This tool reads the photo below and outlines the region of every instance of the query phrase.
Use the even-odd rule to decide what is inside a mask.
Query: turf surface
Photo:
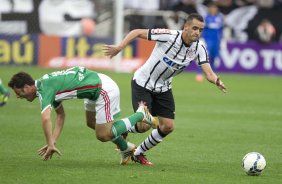
[[[146,153],[148,158],[155,164],[151,167],[145,167],[131,162],[126,166],[119,166],[119,155],[115,151],[115,146],[111,143],[102,143],[97,140],[93,131],[86,126],[82,100],[75,100],[65,101],[66,119],[65,126],[57,145],[64,155],[60,157],[55,155],[52,159],[46,162],[41,160],[37,153],[37,149],[44,145],[45,141],[41,125],[39,103],[37,99],[32,103],[17,99],[13,93],[6,106],[0,109],[0,184],[27,183],[113,183],[147,184],[152,183],[226,183],[256,183],[281,183],[282,175],[282,77],[250,75],[220,74],[228,89],[228,93],[224,94],[207,82],[197,83],[194,79],[194,73],[184,73],[173,79],[173,90],[176,103],[176,110],[175,131],[155,148]],[[263,174],[257,178],[245,175],[241,167],[241,160],[245,154],[252,151],[261,152],[267,160],[267,166]],[[121,107],[123,117],[132,114],[130,87],[131,74],[121,74],[105,72],[117,82],[121,91]],[[19,71],[26,71],[31,73],[36,79],[44,74],[55,70],[32,67],[6,67],[0,66],[0,76],[6,85],[11,75]],[[129,140],[136,144],[140,143],[150,132],[142,134],[130,134]]]

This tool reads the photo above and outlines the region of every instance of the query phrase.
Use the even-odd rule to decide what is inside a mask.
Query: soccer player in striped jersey
[[[128,45],[131,41],[137,38],[146,39],[150,41],[156,41],[155,47],[145,64],[138,69],[134,74],[132,82],[132,102],[134,110],[136,111],[138,107],[138,102],[142,101],[146,103],[152,115],[157,116],[159,121],[159,125],[137,148],[132,156],[132,160],[143,165],[153,165],[145,156],[144,153],[148,150],[154,147],[164,139],[169,134],[174,130],[175,106],[171,85],[173,77],[180,73],[193,61],[194,61],[201,66],[207,80],[218,87],[221,91],[226,92],[224,84],[213,71],[209,63],[207,51],[204,45],[199,39],[204,26],[204,22],[203,17],[198,14],[190,14],[185,22],[183,30],[153,29],[137,29],[133,30],[117,45],[105,45],[104,49],[105,55],[109,56],[112,58]],[[145,125],[140,122],[135,125],[129,132],[137,132],[141,133],[147,131],[150,127]]]
[[[28,74],[24,72],[20,72],[14,75],[10,80],[9,85],[14,91],[18,98],[22,98],[31,102],[38,96],[41,106],[41,113],[42,125],[47,144],[37,151],[43,160],[49,160],[55,152],[61,155],[60,151],[56,148],[55,144],[61,133],[65,119],[65,114],[62,102],[63,100],[72,99],[84,99],[84,105],[86,113],[87,126],[95,130],[97,139],[103,142],[111,141],[119,147],[122,158],[120,164],[127,164],[136,148],[134,144],[125,141],[120,135],[136,124],[137,122],[144,121],[151,126],[156,126],[157,120],[153,118],[144,104],[140,105],[136,113],[126,118],[117,121],[113,120],[120,114],[120,92],[116,83],[109,77],[103,74],[94,72],[83,67],[74,67],[69,69],[55,72],[49,74],[45,74],[42,78],[35,80]],[[55,108],[56,114],[55,125],[52,132],[51,113],[52,108]]]

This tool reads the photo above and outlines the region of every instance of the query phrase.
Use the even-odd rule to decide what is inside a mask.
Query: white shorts
[[[97,100],[93,101],[88,99],[84,99],[84,103],[85,109],[86,111],[95,112],[96,114],[96,123],[98,124],[102,124],[107,123],[113,121],[115,116],[120,113],[120,93],[119,88],[115,82],[109,77],[103,74],[98,74],[102,82],[102,88],[100,92],[100,94]]]

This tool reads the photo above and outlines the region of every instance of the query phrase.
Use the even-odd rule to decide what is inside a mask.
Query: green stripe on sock
[[[120,136],[117,137],[112,140],[113,144],[114,143],[118,146],[121,151],[123,151],[127,149],[127,142]]]

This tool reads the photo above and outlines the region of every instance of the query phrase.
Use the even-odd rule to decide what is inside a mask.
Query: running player
[[[65,114],[62,102],[63,100],[72,99],[84,99],[84,105],[86,113],[87,126],[95,130],[97,139],[103,142],[111,141],[117,145],[120,149],[122,158],[120,164],[127,164],[135,149],[136,148],[134,144],[125,141],[120,135],[128,130],[132,126],[134,126],[137,122],[144,121],[150,125],[156,126],[157,121],[151,115],[144,104],[140,104],[136,113],[126,118],[115,121],[113,120],[120,114],[120,92],[116,83],[109,77],[103,74],[94,72],[83,67],[74,67],[69,69],[55,72],[49,74],[45,74],[42,78],[35,80],[28,74],[24,72],[20,72],[14,75],[9,83],[9,87],[13,89],[18,98],[22,98],[31,102],[38,96],[41,106],[42,125],[47,145],[43,146],[38,152],[42,157],[43,160],[49,160],[55,152],[61,155],[60,151],[56,148],[55,144],[61,133],[65,119]],[[54,129],[52,132],[51,113],[52,108],[54,108],[56,112],[56,117]]]
[[[152,41],[156,41],[155,47],[146,63],[135,72],[132,81],[132,102],[134,110],[136,111],[138,107],[138,102],[144,101],[153,115],[158,117],[160,125],[136,148],[132,160],[143,165],[153,165],[145,156],[144,153],[148,150],[154,147],[164,139],[169,134],[174,130],[175,106],[171,83],[174,76],[178,75],[180,73],[194,60],[201,66],[207,80],[218,87],[221,91],[226,92],[226,89],[223,83],[213,71],[209,63],[206,49],[204,45],[199,39],[204,27],[204,22],[203,17],[198,14],[190,14],[185,23],[183,30],[153,29],[136,29],[132,31],[117,45],[105,45],[104,49],[104,53],[112,58],[128,45],[131,41],[137,38],[146,39]],[[141,133],[147,131],[150,127],[145,125],[140,122],[135,125],[129,132],[139,132]]]

